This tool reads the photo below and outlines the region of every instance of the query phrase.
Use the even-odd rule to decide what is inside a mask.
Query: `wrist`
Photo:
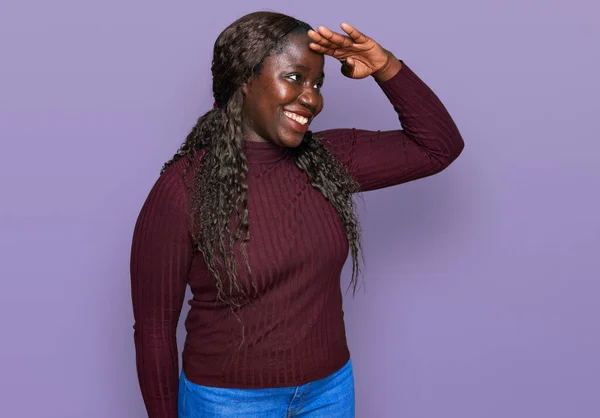
[[[386,50],[387,60],[383,67],[371,74],[375,80],[379,82],[387,81],[396,75],[402,68],[402,64],[391,52]]]

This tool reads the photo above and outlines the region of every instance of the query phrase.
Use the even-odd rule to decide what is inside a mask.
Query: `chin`
[[[288,138],[280,140],[279,143],[280,145],[289,148],[295,148],[301,145],[304,136],[303,135],[301,136],[296,138],[296,137],[292,138]]]
[[[293,142],[288,145],[286,145],[290,148],[295,148],[299,147],[302,143],[302,139],[300,139],[298,140]]]

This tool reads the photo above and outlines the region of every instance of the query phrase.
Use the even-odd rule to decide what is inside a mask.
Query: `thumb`
[[[342,74],[347,77],[351,77],[354,72],[354,68],[355,64],[354,60],[351,58],[347,58],[346,60],[342,61],[342,65],[341,70]]]

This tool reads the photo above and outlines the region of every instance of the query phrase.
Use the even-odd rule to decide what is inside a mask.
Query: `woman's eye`
[[[303,76],[300,74],[290,74],[286,76],[289,79],[295,82],[302,82],[303,80]],[[313,87],[317,89],[321,89],[323,85],[323,81],[318,81],[320,82],[315,83]]]

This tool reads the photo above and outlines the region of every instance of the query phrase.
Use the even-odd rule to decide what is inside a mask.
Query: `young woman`
[[[242,17],[225,29],[216,40],[212,65],[214,108],[201,117],[173,159],[166,164],[143,206],[134,230],[131,260],[131,271],[138,377],[150,418],[201,417],[309,417],[348,418],[354,416],[354,387],[351,362],[344,331],[340,274],[349,252],[353,261],[352,282],[355,287],[359,271],[360,235],[353,202],[354,193],[387,187],[438,173],[456,159],[463,149],[463,140],[448,112],[432,90],[404,63],[373,40],[348,24],[342,24],[343,35],[320,26],[316,31],[305,23],[279,13],[257,12]],[[395,109],[403,128],[391,131],[336,129],[313,133],[308,128],[323,107],[324,55],[330,55],[342,62],[342,74],[353,79],[371,77]],[[176,328],[188,283],[194,295],[186,322],[187,336],[183,353],[183,371],[179,373]]]

